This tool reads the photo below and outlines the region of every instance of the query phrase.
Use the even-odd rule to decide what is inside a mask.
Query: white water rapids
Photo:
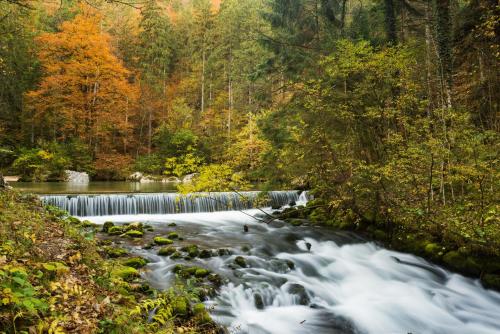
[[[238,211],[226,212],[163,215],[130,215],[85,217],[98,223],[110,220],[117,222],[143,221],[155,226],[155,234],[172,230],[167,224],[173,221],[178,225],[174,230],[191,243],[198,243],[201,248],[230,248],[234,254],[206,259],[196,259],[187,263],[205,267],[229,279],[215,298],[205,302],[215,320],[227,327],[229,333],[274,334],[311,333],[430,334],[500,334],[500,294],[483,288],[479,282],[445,270],[418,257],[385,249],[349,233],[336,232],[325,228],[310,226],[295,227],[277,222],[268,225]],[[173,276],[171,269],[179,261],[156,255],[156,250],[147,250],[131,246],[133,252],[147,258],[151,261],[144,276],[154,287],[165,288],[171,284]],[[230,269],[237,255],[243,256],[249,264],[247,268]],[[259,210],[247,210],[246,214],[259,215]],[[244,224],[249,225],[249,233],[243,233]],[[292,261],[295,266],[291,269],[286,260]],[[311,251],[307,251],[306,242],[311,244]],[[249,246],[251,251],[245,251],[243,246]]]

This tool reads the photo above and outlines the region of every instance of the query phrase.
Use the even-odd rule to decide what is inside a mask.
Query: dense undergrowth
[[[37,197],[12,191],[0,191],[0,333],[210,333],[215,333],[218,329],[191,288],[178,284],[165,292],[156,291],[140,279],[138,269],[145,263],[127,257],[107,258],[106,253],[94,238],[95,230],[90,224],[80,221],[53,207],[43,208]]]

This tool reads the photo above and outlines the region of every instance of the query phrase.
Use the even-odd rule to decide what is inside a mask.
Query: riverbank
[[[352,231],[378,242],[387,248],[420,256],[432,262],[443,266],[453,271],[469,277],[480,279],[484,287],[500,291],[500,249],[496,233],[489,233],[490,237],[472,240],[467,231],[445,231],[442,224],[438,224],[439,217],[434,217],[434,221],[386,222],[376,222],[364,219],[359,219],[350,209],[341,213],[331,210],[327,202],[321,199],[316,199],[308,202],[306,207],[295,207],[287,209],[277,216],[295,225],[301,225],[301,219],[307,219],[314,223],[329,226],[335,229]],[[483,231],[489,229],[494,232],[498,230],[494,216],[482,226]],[[465,235],[457,233],[461,232]]]
[[[107,246],[95,239],[96,226],[67,216],[57,208],[43,208],[37,197],[3,189],[0,193],[0,288],[2,295],[0,302],[0,326],[5,333],[21,332],[84,333],[151,333],[192,332],[215,333],[218,329],[197,299],[182,284],[162,293],[152,288],[139,276],[141,264],[126,255],[117,259],[103,249]]]

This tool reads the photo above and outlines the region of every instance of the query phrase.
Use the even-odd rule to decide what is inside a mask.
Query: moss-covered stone
[[[119,226],[113,226],[108,229],[108,234],[111,235],[119,235],[123,233],[124,232],[123,227]]]
[[[235,263],[236,264],[241,267],[246,267],[246,262],[245,258],[244,258],[241,256],[237,256],[234,261]]]
[[[140,257],[134,257],[132,258],[126,259],[121,263],[124,265],[129,267],[136,268],[136,269],[144,267],[148,262],[148,261]]]
[[[199,250],[197,245],[192,244],[192,245],[185,246],[181,248],[181,251],[186,252],[187,252],[189,257],[193,258],[198,256],[199,254]]]
[[[490,274],[485,274],[482,278],[482,282],[485,287],[489,289],[494,289],[498,291],[500,291],[500,275]]]
[[[295,208],[286,208],[281,214],[280,216],[285,219],[286,218],[299,218],[300,216],[300,211]]]
[[[177,250],[173,247],[163,247],[165,248],[161,248],[158,252],[158,255],[163,256],[169,256],[175,253],[176,251]]]
[[[108,232],[110,228],[114,226],[114,223],[110,221],[106,221],[103,225],[101,231],[106,233]]]
[[[205,310],[205,305],[201,303],[196,303],[192,308],[193,314],[197,315],[203,313]]]
[[[177,251],[173,253],[170,257],[172,259],[178,259],[182,257],[182,254],[179,252]]]
[[[187,315],[188,311],[188,303],[185,297],[179,297],[175,299],[172,304],[173,308],[174,314],[179,315]]]
[[[201,258],[208,258],[212,257],[213,254],[212,254],[211,250],[204,249],[200,251],[199,256]]]
[[[375,229],[372,234],[375,239],[378,240],[383,241],[388,240],[388,236],[387,233],[380,229]]]
[[[124,228],[125,231],[132,231],[130,230],[141,231],[142,233],[143,229],[143,224],[140,222],[132,222],[134,223],[127,224]]]
[[[174,227],[178,225],[174,222],[168,224],[169,227]]]
[[[324,208],[322,207],[317,208],[313,209],[309,215],[309,219],[313,222],[324,222],[328,220],[329,218],[328,214]]]
[[[144,234],[142,231],[134,230],[130,230],[125,233],[125,234],[130,237],[133,238],[142,238]]]
[[[179,235],[175,232],[170,232],[167,237],[170,239],[178,239],[179,237]]]
[[[195,274],[194,272],[195,277],[199,278],[203,278],[209,275],[210,272],[207,269],[199,268],[197,270],[196,268]]]
[[[303,224],[305,222],[301,219],[286,219],[285,221],[292,225],[293,226],[299,226]]]
[[[121,266],[112,270],[111,275],[115,277],[118,277],[126,281],[129,281],[135,278],[140,277],[139,272],[135,268],[127,266]]]
[[[466,274],[475,275],[479,275],[481,272],[481,267],[476,260],[472,257],[468,257],[461,253],[457,251],[450,251],[443,256],[443,262],[447,264],[451,268],[458,271],[462,272]]]
[[[228,256],[232,254],[232,252],[228,249],[218,249],[217,252],[219,256]]]
[[[426,255],[435,260],[440,258],[443,254],[442,246],[436,243],[428,242],[430,243],[425,244],[424,251]]]
[[[104,249],[107,256],[111,258],[116,258],[128,255],[128,253],[125,249],[113,247],[107,247]]]
[[[165,245],[172,244],[173,242],[173,240],[163,237],[158,236],[153,239],[154,243],[158,245]]]
[[[82,222],[77,218],[72,216],[70,216],[66,218],[66,221],[70,223],[71,224],[78,225]]]

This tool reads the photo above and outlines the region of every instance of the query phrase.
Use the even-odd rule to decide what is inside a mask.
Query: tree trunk
[[[7,182],[5,181],[2,173],[0,173],[0,189],[2,188],[6,188],[7,186]]]
[[[452,46],[451,27],[450,4],[450,0],[434,0],[435,4],[436,18],[436,26],[437,46],[440,64],[440,68],[443,84],[444,96],[446,100],[445,103],[448,108],[452,108]]]
[[[394,45],[397,44],[397,39],[396,20],[394,8],[394,4],[393,0],[384,0],[385,6],[385,18],[386,34],[388,42]]]

